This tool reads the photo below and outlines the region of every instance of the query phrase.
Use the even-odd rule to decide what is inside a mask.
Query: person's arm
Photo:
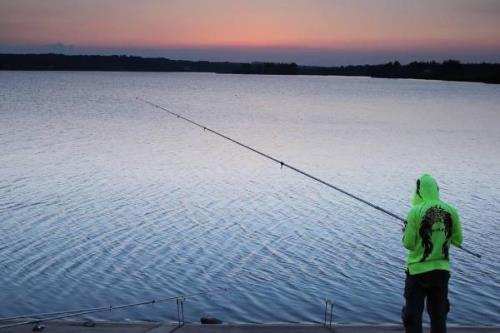
[[[411,209],[407,217],[404,229],[403,238],[403,246],[410,251],[415,249],[417,238],[417,218],[415,209]]]
[[[453,224],[452,231],[451,243],[456,246],[460,246],[462,244],[463,240],[463,236],[461,223],[460,218],[456,210],[454,209],[453,208],[452,219]]]

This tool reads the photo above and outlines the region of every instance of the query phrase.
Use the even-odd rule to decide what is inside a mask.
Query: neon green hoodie
[[[409,212],[405,225],[403,239],[403,244],[405,248],[409,250],[407,261],[407,265],[410,275],[423,273],[434,270],[450,270],[449,255],[449,250],[450,244],[457,246],[461,245],[463,238],[461,224],[458,214],[455,208],[439,199],[439,189],[436,181],[432,176],[425,174],[419,178],[413,200],[413,206]]]

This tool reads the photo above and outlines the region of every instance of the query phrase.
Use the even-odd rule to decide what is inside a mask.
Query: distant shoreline
[[[57,54],[0,54],[0,70],[47,71],[115,71],[138,72],[208,72],[224,74],[296,75],[351,76],[356,76],[380,78],[415,79],[473,82],[500,84],[500,64],[494,63],[464,63],[454,60],[448,60],[441,63],[435,62],[413,62],[403,66],[398,61],[375,65],[360,65],[327,67],[298,65],[294,63],[279,63],[257,62],[247,63],[174,60],[163,58],[147,58],[132,56],[67,55]]]

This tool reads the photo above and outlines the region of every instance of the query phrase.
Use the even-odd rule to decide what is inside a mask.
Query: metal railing
[[[185,324],[184,315],[184,303],[187,299],[207,295],[226,292],[230,289],[226,288],[219,288],[212,290],[189,294],[180,295],[169,297],[127,304],[103,306],[92,308],[86,308],[43,313],[31,314],[0,318],[0,322],[13,321],[26,318],[28,320],[0,325],[0,330],[3,329],[16,327],[31,324],[35,324],[35,329],[43,322],[74,317],[91,314],[122,309],[144,305],[163,303],[176,300],[178,323],[179,327]]]

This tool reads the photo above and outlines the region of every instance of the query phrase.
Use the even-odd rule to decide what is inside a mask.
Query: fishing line
[[[381,207],[366,200],[343,189],[306,172],[285,162],[234,139],[226,135],[205,126],[197,122],[172,111],[164,107],[139,97],[136,97],[136,99],[150,105],[151,106],[164,111],[176,117],[194,125],[202,129],[238,145],[251,151],[280,165],[281,169],[284,167],[309,178],[341,193],[370,207],[394,218],[395,219],[405,223],[405,219],[388,210]],[[478,258],[481,258],[481,255],[476,253],[461,246],[456,246],[461,250]]]

